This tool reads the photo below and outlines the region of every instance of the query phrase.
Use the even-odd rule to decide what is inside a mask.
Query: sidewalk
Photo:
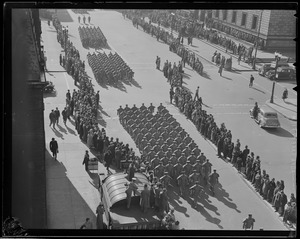
[[[297,99],[286,99],[285,102],[281,99],[274,99],[274,103],[270,103],[270,100],[269,100],[265,103],[270,107],[275,110],[286,118],[291,119],[289,120],[297,121]]]
[[[184,41],[183,46],[190,50],[191,51],[195,52],[195,54],[212,64],[214,65],[216,64],[211,61],[213,54],[216,50],[223,52],[221,55],[223,56],[223,55],[227,58],[232,57],[233,59],[232,66],[232,70],[235,71],[254,71],[250,65],[242,61],[241,61],[239,66],[237,61],[238,57],[237,56],[230,53],[229,50],[226,54],[226,50],[222,47],[220,46],[198,38],[193,38],[193,41],[192,46],[186,44],[186,38]],[[160,28],[161,28],[170,33],[171,33],[171,29],[160,26]],[[172,31],[173,36],[178,36],[178,32],[174,31]],[[256,65],[256,69],[258,69],[258,67],[262,64],[257,63]],[[203,43],[209,46],[208,48],[204,47],[203,48]],[[159,25],[155,23],[154,23],[150,23],[157,27]]]

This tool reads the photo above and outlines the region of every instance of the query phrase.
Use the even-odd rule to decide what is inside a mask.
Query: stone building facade
[[[12,31],[11,43],[12,49],[11,53],[12,67],[12,130],[11,187],[11,215],[18,218],[24,228],[33,229],[46,229],[46,186],[45,163],[45,146],[44,113],[43,90],[45,83],[45,76],[41,61],[41,54],[40,41],[41,29],[39,15],[37,9],[11,9],[12,21],[11,29]]]
[[[296,37],[296,23],[295,10],[211,10],[213,11],[202,10],[199,14],[200,18],[212,19],[213,23],[213,27],[228,34],[247,41],[251,43],[255,43],[259,34],[259,42],[262,47],[267,50],[292,49],[296,49],[296,44],[293,39]]]

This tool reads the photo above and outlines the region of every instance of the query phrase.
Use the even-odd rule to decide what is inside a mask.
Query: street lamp
[[[270,102],[270,103],[274,103],[274,94],[276,79],[278,77],[277,74],[278,63],[280,60],[282,56],[280,53],[275,52],[275,72],[273,80],[272,91]]]
[[[254,69],[255,71],[256,65],[256,59],[257,53],[258,43],[260,32],[261,26],[262,16],[263,10],[261,10],[260,20],[258,32],[256,40],[255,53],[254,59],[253,61],[253,65],[252,69]]]

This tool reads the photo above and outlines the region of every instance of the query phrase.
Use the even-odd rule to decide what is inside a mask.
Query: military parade
[[[42,69],[47,78],[43,92],[45,127],[45,166],[48,176],[46,180],[48,228],[56,228],[130,230],[270,230],[291,231],[296,230],[297,210],[295,182],[296,135],[293,130],[297,132],[295,110],[288,112],[282,108],[293,109],[295,96],[290,83],[269,80],[256,72],[256,67],[273,69],[278,76],[284,56],[276,50],[274,63],[271,53],[264,50],[273,43],[263,33],[259,38],[260,26],[264,13],[274,10],[255,10],[256,15],[245,10],[228,10],[231,25],[236,24],[236,18],[251,32],[259,32],[256,38],[221,22],[226,22],[227,10],[185,10],[125,9],[121,10],[75,9],[41,10],[41,35],[43,40]],[[55,194],[58,202],[52,202]],[[275,126],[275,119],[281,123]],[[52,90],[44,90],[51,85]]]

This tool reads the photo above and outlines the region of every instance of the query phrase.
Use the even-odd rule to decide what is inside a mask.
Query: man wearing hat
[[[89,155],[88,150],[86,150],[86,151],[82,165],[83,163],[85,166],[85,170],[88,171],[88,169]]]
[[[163,163],[164,162],[160,161],[158,167],[157,165],[154,169],[154,173],[156,177],[157,176],[159,178],[161,178],[163,176],[165,168],[163,165]]]
[[[162,182],[164,188],[168,188],[171,181],[171,177],[169,176],[168,172],[165,171],[163,176],[161,177],[160,178],[160,182]]]
[[[53,137],[52,140],[49,145],[50,149],[50,150],[52,153],[55,160],[57,160],[58,147],[58,143],[57,142]]]
[[[215,194],[215,186],[218,182],[219,183],[218,177],[219,179],[219,174],[217,173],[215,169],[214,168],[213,173],[210,174],[209,177],[210,188],[212,192],[213,197]]]
[[[200,187],[199,181],[196,181],[193,186],[192,186],[189,188],[190,196],[191,194],[194,199],[194,203],[193,207],[196,208],[197,208],[199,196],[202,191],[203,193],[203,189],[201,185]]]
[[[97,218],[97,229],[101,229],[105,228],[103,226],[103,215],[105,211],[104,207],[102,202],[100,202],[96,210]]]
[[[180,195],[183,196],[186,188],[188,185],[188,177],[185,173],[185,171],[182,171],[180,175],[177,177],[177,181],[179,186],[180,191]]]
[[[250,214],[249,213],[248,218],[244,219],[243,224],[243,229],[248,230],[253,230],[255,220],[256,219],[252,218],[252,214]]]
[[[137,190],[138,188],[136,184],[135,185],[136,178],[132,178],[132,180],[128,185],[126,182],[125,186],[127,186],[127,187],[125,191],[125,192],[127,196],[127,209],[131,208],[130,207],[132,194],[133,191],[135,196],[138,192]]]
[[[206,159],[206,162],[202,164],[203,176],[204,181],[204,185],[207,185],[208,183],[208,178],[211,173],[211,168],[212,164],[209,161],[209,159]]]
[[[154,204],[155,211],[159,211],[160,192],[162,192],[162,185],[159,181],[154,189],[155,195],[155,206]]]
[[[183,165],[183,169],[185,172],[187,176],[189,176],[191,172],[193,167],[190,162],[191,161],[187,161],[186,164]]]
[[[144,184],[144,188],[141,193],[140,200],[140,204],[142,212],[146,213],[148,208],[150,207],[150,191],[148,189],[148,185],[146,184]]]
[[[151,183],[150,189],[149,192],[150,192],[149,199],[149,204],[150,208],[154,208],[155,204],[155,190],[154,185],[155,187],[154,183]]]

